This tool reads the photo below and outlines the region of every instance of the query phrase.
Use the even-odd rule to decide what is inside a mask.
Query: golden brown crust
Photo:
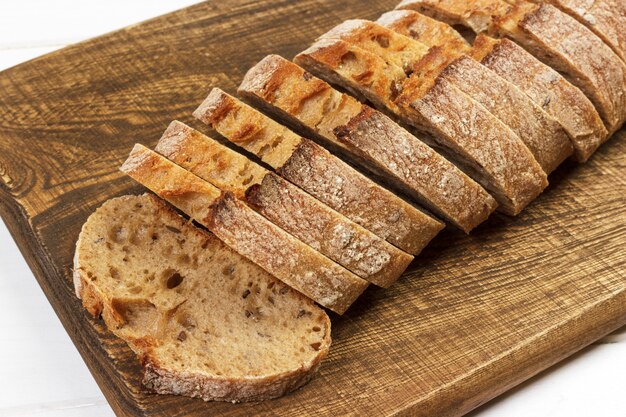
[[[276,225],[367,281],[383,287],[390,286],[402,273],[414,258],[349,220],[290,183],[278,177],[236,152],[180,122],[173,122],[155,148],[178,165],[224,191],[229,191],[245,201]]]
[[[515,43],[507,39],[497,40],[484,35],[478,35],[473,45],[472,56],[488,68],[517,86],[537,104],[560,123],[568,134],[574,147],[576,159],[580,162],[585,162],[607,138],[608,134],[599,115],[591,102],[580,90],[572,85],[557,72],[541,62]]]
[[[274,143],[281,136],[289,146],[279,145],[273,148],[279,152],[284,152],[283,164],[274,166],[281,175],[338,212],[396,246],[411,254],[418,254],[438,232],[443,228],[442,224],[366,178],[351,167],[310,141],[295,134],[271,119],[238,100],[216,89],[210,95],[222,95],[221,100],[230,100],[233,106],[228,125],[220,123],[211,126],[228,139],[232,130],[236,130],[238,125],[252,119],[257,120],[257,126],[266,134],[256,143],[243,143],[243,147],[263,158],[265,154],[261,154],[259,150]],[[333,117],[323,120],[317,107],[307,104],[300,114],[306,120],[318,127],[325,126],[328,131],[337,123],[343,123],[344,117],[335,113]],[[300,175],[298,169],[305,170],[305,165],[293,163],[303,147],[308,148],[319,148],[315,156],[317,172],[307,171],[309,175]],[[284,75],[283,69],[265,59],[262,65],[254,67],[252,71],[262,68],[270,71],[259,71],[259,76],[266,80],[272,75],[280,72]],[[256,79],[248,82],[250,97],[256,97],[255,94],[264,95],[265,89],[263,83]],[[315,79],[304,73],[292,74],[285,79],[287,85],[293,86],[290,82],[301,77],[315,83]],[[297,147],[290,146],[298,140]],[[267,103],[259,98],[259,103]]]
[[[340,266],[274,225],[240,201],[229,192],[221,193],[217,188],[141,145],[136,145],[121,170],[137,181],[168,201],[207,228],[234,250],[252,261],[288,285],[324,306],[341,315],[367,287],[367,282]]]
[[[446,149],[447,155],[491,192],[500,205],[501,210],[509,214],[517,214],[546,187],[547,181],[545,173],[519,137],[481,105],[446,80],[445,70],[451,56],[440,48],[431,48],[427,55],[417,62],[413,73],[408,77],[402,69],[375,55],[341,40],[330,41],[325,39],[322,45],[317,44],[295,58],[310,71],[352,90],[356,90],[383,109],[394,113],[406,123],[431,134],[439,146]],[[333,61],[327,61],[325,57],[334,55],[334,47],[343,52],[348,51],[352,54],[350,65],[333,66]],[[396,99],[388,86],[392,83],[389,74],[398,74],[402,93]],[[365,67],[373,71],[368,82],[361,82],[355,77]]]
[[[316,100],[300,96],[300,91],[306,91],[308,83],[321,84],[321,80],[311,76],[306,81],[303,76],[305,71],[296,65],[280,58],[267,57],[275,61],[275,66],[282,69],[276,74],[282,78],[283,84],[279,89],[281,101],[263,97],[264,101],[294,121],[303,125],[315,134],[328,140],[342,142],[351,152],[351,159],[399,188],[425,207],[467,232],[486,219],[495,207],[495,202],[481,187],[448,161],[385,115],[331,88],[328,84],[324,83],[327,93]],[[287,97],[290,103],[299,102],[310,112],[304,114],[291,110],[294,106],[286,103]],[[347,116],[340,120],[337,116],[346,107],[350,108]],[[241,89],[254,96],[257,90],[245,86]],[[333,102],[343,103],[344,107],[327,105]],[[332,57],[344,51],[330,51]],[[318,115],[319,119],[312,119],[308,113]],[[347,32],[344,27],[336,36]],[[348,22],[353,26],[362,21]],[[376,38],[377,32],[366,38]],[[273,82],[274,87],[279,83]]]

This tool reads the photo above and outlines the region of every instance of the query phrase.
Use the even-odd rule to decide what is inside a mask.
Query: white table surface
[[[0,221],[0,417],[17,416],[113,416],[112,411],[42,292],[3,223]],[[626,392],[626,327],[571,358],[472,413],[472,417],[622,417],[626,416],[626,404],[622,397]],[[0,0],[0,70],[79,41],[104,33],[195,3],[191,0],[22,0],[18,1]]]

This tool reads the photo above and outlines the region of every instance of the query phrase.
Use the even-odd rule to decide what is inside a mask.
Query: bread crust
[[[406,123],[431,134],[439,146],[438,150],[454,161],[492,194],[499,204],[499,210],[512,215],[517,214],[548,185],[546,175],[521,139],[480,104],[472,99],[447,80],[445,69],[449,64],[449,57],[434,48],[421,60],[409,78],[402,69],[373,54],[341,40],[324,40],[295,57],[296,61],[310,71],[340,84],[344,87],[358,91],[371,101],[399,117]],[[352,61],[360,60],[358,64],[349,65],[336,65],[337,60],[329,58],[341,54],[350,54]],[[389,74],[394,74],[393,82],[400,78],[402,93],[396,98],[388,87],[392,82]],[[363,68],[369,68],[368,80],[362,82],[356,75]],[[371,86],[388,86],[385,88],[376,88]],[[400,71],[402,76],[396,75]]]
[[[388,181],[428,209],[467,233],[487,218],[495,208],[495,202],[478,184],[423,142],[383,114],[334,89],[324,81],[309,75],[306,79],[304,69],[278,56],[268,56],[249,72],[240,88],[241,92],[274,108],[274,112],[282,114],[321,140],[338,141],[347,145],[351,150],[351,159],[383,179]],[[263,66],[268,66],[269,61],[276,70],[273,75],[264,75],[276,93],[267,94],[268,89],[258,88],[264,84],[249,81]],[[327,103],[349,103],[350,116],[338,121],[334,115],[341,111],[337,107]],[[334,119],[325,123],[308,118],[309,112],[300,112],[297,108],[305,108],[315,114]],[[300,92],[307,91],[309,83],[321,87],[315,87],[319,94],[314,98]],[[332,50],[329,60],[336,63],[341,51]],[[277,100],[274,95],[282,99]]]
[[[181,210],[207,228],[231,248],[252,261],[288,285],[338,314],[343,314],[369,284],[365,281],[293,237],[264,218],[228,192],[222,193],[217,188],[141,145],[136,145],[126,163],[120,169],[143,185]]]
[[[416,10],[453,25],[457,24],[466,26],[477,33],[486,32],[497,37],[507,37],[513,39],[537,58],[561,73],[573,84],[582,90],[594,105],[602,118],[609,135],[618,130],[626,118],[626,64],[597,36],[574,18],[562,12],[550,4],[542,3],[538,5],[521,0],[508,3],[502,0],[474,0],[470,2],[458,0],[404,0],[397,8]],[[480,17],[480,25],[475,21]]]
[[[279,397],[300,387],[310,380],[319,367],[320,363],[328,354],[331,343],[330,320],[320,309],[319,313],[321,318],[320,327],[324,330],[323,338],[316,355],[309,361],[291,370],[269,375],[244,377],[212,376],[193,372],[185,373],[169,370],[166,365],[160,363],[152,347],[158,342],[144,338],[140,340],[130,337],[127,333],[117,331],[123,323],[116,312],[110,297],[99,289],[94,281],[87,276],[87,272],[81,261],[82,257],[81,248],[89,244],[87,241],[90,225],[99,214],[99,208],[83,226],[76,247],[73,274],[76,293],[89,313],[96,318],[101,317],[112,332],[124,339],[138,356],[143,369],[143,385],[157,393],[181,395],[201,398],[206,401],[225,401],[236,402],[259,401]],[[138,196],[123,196],[107,201],[103,206],[121,202],[128,207],[138,203],[151,205],[159,217],[164,217],[169,222],[177,223],[177,227],[186,234],[200,235],[205,239],[215,245],[224,245],[215,236],[192,226],[172,210],[161,200],[150,194]],[[240,256],[233,252],[232,257]]]
[[[179,122],[172,122],[155,148],[175,163],[222,190],[231,192],[276,225],[367,281],[386,288],[396,281],[414,258],[333,210],[299,188],[216,141]]]
[[[418,254],[439,231],[443,228],[443,224],[424,213],[367,178],[317,144],[290,131],[271,119],[231,96],[218,89],[214,89],[207,100],[213,103],[222,103],[222,106],[203,106],[194,113],[200,120],[208,123],[221,134],[247,150],[255,153],[267,162],[272,160],[272,150],[262,153],[261,149],[272,149],[282,154],[281,163],[272,165],[282,177],[295,184],[331,208],[401,249],[411,254]],[[253,129],[265,133],[262,135],[250,136],[244,141],[238,140],[237,132],[247,125],[249,120],[255,120]],[[277,147],[271,146],[279,138],[283,139]],[[260,71],[265,77],[271,71]],[[268,94],[275,90],[266,87]],[[316,117],[317,113],[312,111],[312,117]],[[270,67],[265,65],[256,69]],[[295,147],[290,146],[297,143]]]

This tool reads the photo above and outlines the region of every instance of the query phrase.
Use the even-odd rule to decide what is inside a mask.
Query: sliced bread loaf
[[[449,57],[438,49],[432,49],[419,63],[410,77],[398,66],[362,48],[339,39],[323,39],[296,57],[296,62],[314,74],[333,82],[374,103],[382,109],[395,114],[406,124],[429,133],[434,140],[433,145],[489,191],[499,204],[499,210],[512,215],[517,214],[547,186],[547,176],[527,147],[518,136],[485,108],[447,80],[444,69],[449,66]],[[391,89],[392,85],[400,86],[399,90]]]
[[[622,0],[548,0],[546,1],[573,17],[603,40],[622,60],[626,62],[626,3]],[[535,3],[542,3],[538,0],[530,0]]]
[[[156,153],[140,145],[136,145],[121,170],[146,187],[178,208],[194,220],[205,226],[231,248],[252,261],[288,285],[309,297],[321,305],[341,314],[351,305],[367,286],[367,282],[347,270],[295,238],[266,219],[239,200],[230,192],[223,193],[217,188]]]
[[[322,309],[225,245],[214,236],[193,226],[153,195],[125,196],[110,200],[92,214],[84,225],[77,243],[74,261],[74,280],[76,292],[86,309],[96,317],[102,317],[110,330],[129,344],[139,357],[144,370],[143,383],[157,393],[182,395],[220,401],[258,401],[280,396],[299,387],[308,381],[328,352],[330,344],[330,320]]]
[[[483,106],[522,139],[544,171],[549,174],[568,157],[574,152],[566,131],[559,124],[513,84],[504,79],[464,54],[465,46],[459,49],[444,43],[438,49],[446,79]],[[407,76],[412,75],[428,52],[428,47],[422,43],[376,23],[363,20],[345,21],[321,37],[331,39],[340,39],[352,45],[366,50],[397,66],[403,68]],[[448,56],[450,60],[449,65],[444,65]],[[440,40],[436,30],[436,38],[432,42]],[[429,77],[434,77],[438,74],[432,73]],[[422,38],[428,34],[424,30]]]
[[[367,178],[314,142],[298,135],[242,102],[218,89],[214,89],[194,114],[198,119],[211,126],[230,141],[255,154],[276,169],[277,173],[338,212],[396,246],[412,254],[418,254],[443,227],[441,223]]]
[[[467,232],[485,220],[495,208],[495,202],[482,187],[423,142],[383,114],[334,89],[327,83],[306,73],[301,67],[276,55],[265,58],[248,72],[239,89],[240,93],[284,121],[325,143],[339,141],[352,150],[352,154],[363,155],[360,165],[365,169],[386,173],[385,179],[395,180],[394,184],[424,206],[447,221]],[[308,91],[317,91],[310,95]]]
[[[488,32],[494,36],[511,38],[540,60],[561,73],[573,84],[582,90],[596,107],[610,135],[623,124],[626,117],[626,64],[596,35],[572,17],[545,2],[538,5],[523,1],[515,1],[513,6],[503,0],[478,0],[469,2],[462,0],[403,0],[397,8],[416,10],[453,25],[464,25],[477,33]]]
[[[607,137],[607,132],[598,113],[585,95],[550,67],[544,64],[513,42],[507,39],[498,40],[482,35],[477,36],[472,47],[449,25],[411,10],[396,10],[384,14],[377,22],[403,35],[408,36],[429,46],[461,51],[468,54],[504,79],[517,87],[561,125],[568,135],[573,146],[576,158],[580,162],[585,162]]]
[[[214,140],[177,121],[171,123],[157,145],[156,150],[177,164],[222,190],[229,191],[245,200],[254,209],[281,228],[362,278],[381,287],[387,287],[397,280],[410,263],[413,257],[348,219],[294,185]]]

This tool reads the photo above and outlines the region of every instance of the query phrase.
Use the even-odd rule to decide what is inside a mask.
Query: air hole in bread
[[[278,147],[282,142],[283,141],[283,137],[281,136],[277,136],[273,142],[272,141],[271,147],[274,149]]]
[[[179,286],[183,281],[183,277],[178,272],[174,272],[174,273],[170,275],[166,282],[166,285],[168,289],[173,289]]]
[[[115,280],[119,280],[120,278],[119,270],[116,268],[111,266],[110,268],[109,266],[109,275]]]
[[[151,236],[151,239],[154,241],[158,240],[159,237],[157,233],[153,233]]]
[[[249,296],[251,292],[249,291],[251,290],[247,289],[242,293],[242,298],[245,299]]]
[[[317,332],[321,331],[321,328],[318,326],[314,326],[312,329],[312,331]]]
[[[357,60],[356,55],[351,51],[350,51],[346,53],[341,57],[341,66],[345,66]]]
[[[188,254],[183,254],[178,256],[177,261],[182,264],[188,264],[192,261],[191,260]]]
[[[258,152],[258,157],[262,159],[263,157],[267,152],[270,148],[270,145],[268,144],[266,144],[262,146]]]
[[[128,236],[128,234],[127,229],[121,226],[120,225],[109,230],[108,236],[110,241],[120,244],[125,242]]]
[[[243,186],[246,186],[251,183],[254,179],[254,175],[250,175],[249,177],[245,179],[242,183]]]
[[[227,276],[230,276],[234,274],[235,270],[235,266],[234,265],[230,265],[223,268],[222,273]]]
[[[315,351],[319,351],[320,347],[321,347],[321,343],[319,342],[315,342],[310,345]]]
[[[388,37],[384,35],[378,35],[374,37],[373,40],[377,43],[383,48],[388,48],[390,42]]]
[[[170,231],[171,232],[179,234],[181,233],[181,230],[177,228],[172,226],[166,225],[166,229]]]

